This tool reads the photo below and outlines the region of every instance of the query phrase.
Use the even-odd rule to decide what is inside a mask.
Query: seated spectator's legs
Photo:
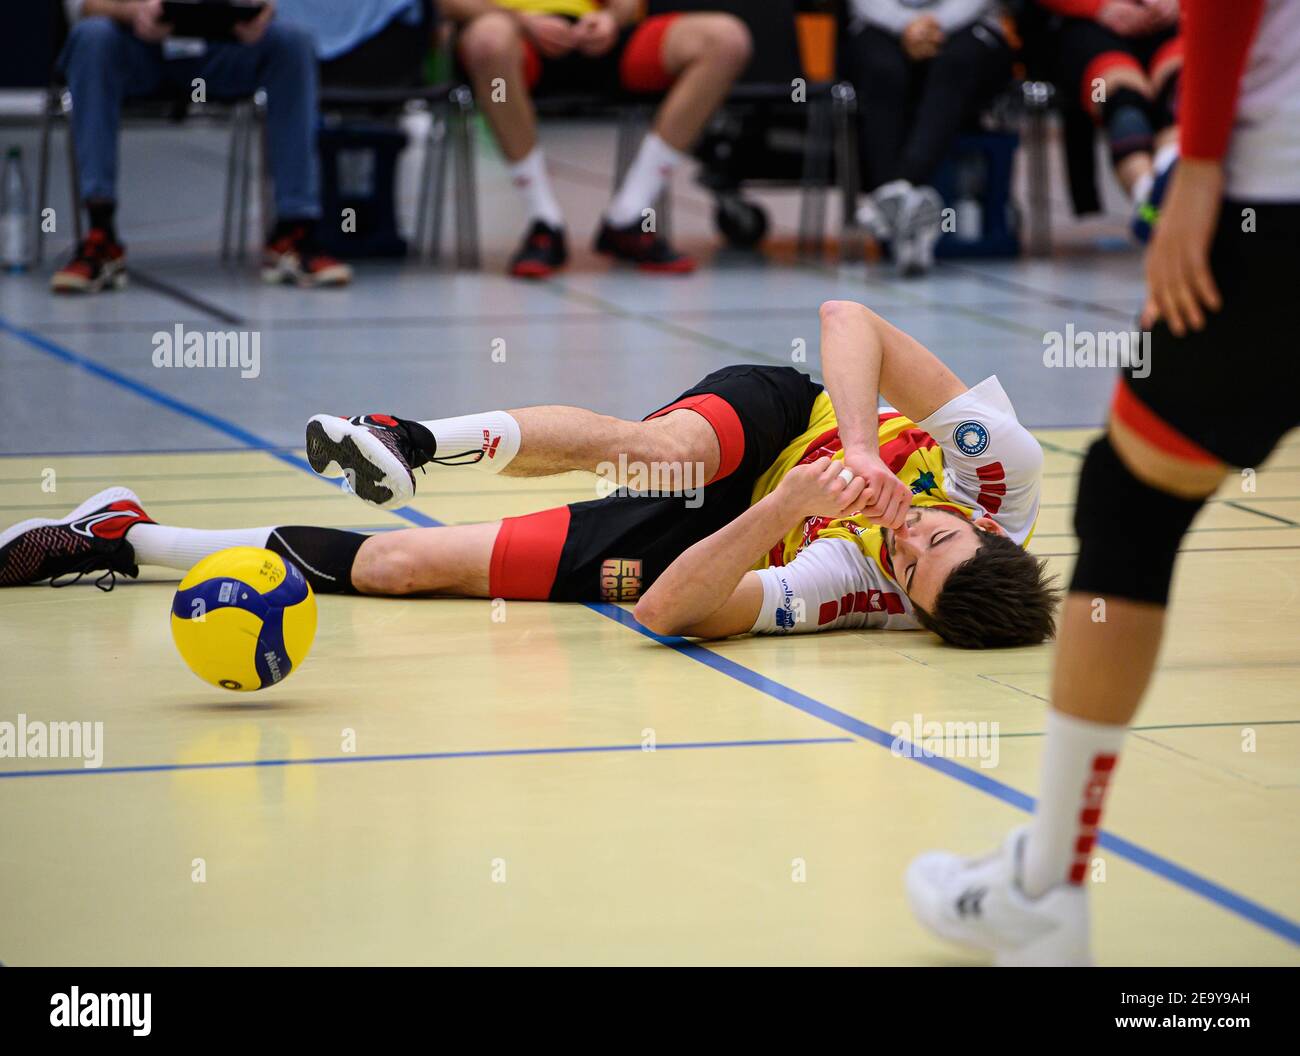
[[[511,179],[524,196],[531,226],[523,246],[510,264],[513,274],[537,278],[548,274],[567,259],[562,213],[549,182],[543,155],[537,143],[536,117],[530,94],[535,86],[596,91],[669,92],[609,209],[597,238],[597,248],[651,270],[688,271],[693,263],[641,228],[643,212],[658,197],[671,170],[680,161],[747,62],[750,50],[749,33],[741,20],[722,14],[667,15],[649,19],[613,37],[607,50],[583,53],[578,50],[543,58],[512,15],[491,10],[468,21],[461,30],[458,50],[482,109],[510,167]]]
[[[316,229],[321,213],[316,136],[318,112],[318,72],[312,37],[304,29],[272,21],[254,43],[211,43],[202,59],[177,65],[173,76],[205,78],[209,98],[248,96],[261,87],[267,94],[267,130],[268,158],[274,190],[276,222],[264,248],[262,274],[267,282],[287,282],[304,286],[344,285],[351,280],[351,268],[324,253],[316,242]]]
[[[113,235],[113,213],[117,197],[118,141],[121,106],[126,97],[154,93],[162,83],[164,63],[160,47],[138,40],[129,29],[103,16],[80,20],[72,28],[59,63],[73,99],[71,129],[78,163],[80,192],[90,214],[90,226]]]
[[[859,31],[849,36],[845,44],[846,75],[854,85],[858,101],[863,186],[872,191],[900,177],[902,156],[906,133],[912,66],[897,36],[870,24],[864,24]]]
[[[612,225],[621,226],[640,221],[643,209],[651,205],[658,197],[673,167],[683,159],[750,60],[751,42],[746,25],[731,14],[703,13],[655,17],[642,24],[630,39],[622,59],[623,85],[633,91],[669,91],[656,115],[652,132],[647,135],[605,216]]]
[[[1161,55],[1165,45],[1175,37],[1171,29],[1142,37],[1122,37],[1092,19],[1066,18],[1058,33],[1064,91],[1075,91],[1081,106],[1105,132],[1116,176],[1126,193],[1139,202],[1149,191],[1153,177],[1153,155],[1157,131],[1170,125],[1172,119],[1161,119],[1156,87],[1144,66],[1143,57],[1162,55],[1160,66],[1167,83],[1178,62],[1174,53]]]
[[[976,23],[948,37],[937,55],[925,65],[923,85],[899,164],[898,176],[914,184],[928,184],[953,143],[962,126],[1010,77],[1011,52],[1006,40],[985,23]]]
[[[317,69],[312,40],[305,30],[273,21],[255,44],[211,43],[205,56],[197,63],[195,75],[206,80],[208,98],[251,96],[259,87],[267,91],[267,122],[268,158],[274,188],[277,219],[282,222],[316,221],[321,216],[315,138],[317,118]]]

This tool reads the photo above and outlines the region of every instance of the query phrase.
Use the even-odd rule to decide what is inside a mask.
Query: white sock
[[[424,421],[420,423],[433,433],[437,447],[435,462],[452,465],[471,465],[484,471],[498,473],[508,465],[518,452],[521,442],[521,432],[518,422],[506,411],[491,411],[457,417]]]
[[[242,546],[265,547],[273,528],[269,527],[225,530],[211,530],[171,527],[162,525],[140,523],[128,529],[128,540],[134,550],[137,562],[142,565],[157,565],[176,569],[187,570],[204,557],[230,547]]]
[[[563,215],[553,192],[546,168],[544,155],[539,145],[522,159],[510,165],[508,169],[512,182],[524,197],[530,220],[541,220],[553,227],[563,227]]]
[[[1131,193],[1132,200],[1135,205],[1140,205],[1146,201],[1149,195],[1155,179],[1155,172],[1151,171],[1142,174],[1135,181]]]
[[[668,178],[675,167],[686,160],[687,156],[661,139],[656,133],[650,132],[643,139],[636,156],[619,189],[606,210],[605,217],[614,226],[623,227],[642,220],[642,211],[651,206],[658,198]]]
[[[1177,138],[1163,145],[1156,153],[1153,160],[1153,172],[1162,174],[1179,156],[1181,150]]]
[[[1108,783],[1128,727],[1101,724],[1069,716],[1052,708],[1048,714],[1038,802],[1026,843],[1020,880],[1023,891],[1034,899],[1061,883],[1082,884],[1086,878],[1092,849],[1100,823],[1100,813]]]

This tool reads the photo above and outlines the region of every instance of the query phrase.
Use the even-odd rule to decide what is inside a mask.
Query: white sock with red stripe
[[[636,156],[613,199],[606,210],[605,217],[614,227],[624,227],[643,220],[642,211],[655,203],[674,168],[686,159],[687,155],[668,144],[653,131],[644,137]]]
[[[435,462],[448,465],[470,465],[487,472],[498,473],[506,467],[519,451],[521,440],[521,431],[517,420],[506,411],[492,411],[463,416],[425,421],[420,423],[432,433],[436,442]]]
[[[1048,714],[1038,803],[1026,842],[1020,882],[1024,893],[1035,899],[1061,883],[1082,884],[1086,878],[1092,850],[1100,824],[1102,802],[1128,727],[1100,724],[1073,717],[1053,709]]]
[[[156,524],[141,523],[133,526],[127,531],[127,540],[134,550],[137,563],[141,565],[155,565],[184,570],[188,570],[202,558],[227,548],[239,546],[265,547],[272,532],[272,527],[226,530],[213,530],[177,528]]]
[[[543,152],[540,146],[536,146],[525,157],[507,167],[513,184],[524,198],[530,221],[540,219],[553,228],[562,228],[564,224],[563,215],[550,183]]]

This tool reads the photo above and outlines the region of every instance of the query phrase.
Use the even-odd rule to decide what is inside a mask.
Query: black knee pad
[[[1113,163],[1117,164],[1134,153],[1151,151],[1155,127],[1151,101],[1139,92],[1127,87],[1119,87],[1110,92],[1102,108],[1102,122],[1105,128]]]
[[[1074,526],[1081,544],[1070,587],[1071,592],[1124,598],[1166,605],[1178,546],[1204,499],[1185,499],[1151,487],[1134,476],[1114,450],[1107,437],[1102,437],[1090,447],[1080,477]]]

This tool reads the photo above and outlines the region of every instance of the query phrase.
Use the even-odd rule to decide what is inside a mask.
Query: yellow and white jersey
[[[989,515],[1021,546],[1027,544],[1038,515],[1041,486],[1042,449],[1021,423],[995,375],[956,397],[919,423],[889,408],[879,414],[880,457],[913,492],[913,506],[942,506],[973,518]],[[783,633],[866,627],[909,630],[918,626],[909,598],[895,578],[880,528],[861,517],[838,518],[810,517],[775,545],[758,567],[765,598],[752,632]],[[790,444],[755,484],[752,503],[771,493],[790,469],[825,456],[844,458],[837,423],[828,395],[823,391],[815,401],[807,431]]]

